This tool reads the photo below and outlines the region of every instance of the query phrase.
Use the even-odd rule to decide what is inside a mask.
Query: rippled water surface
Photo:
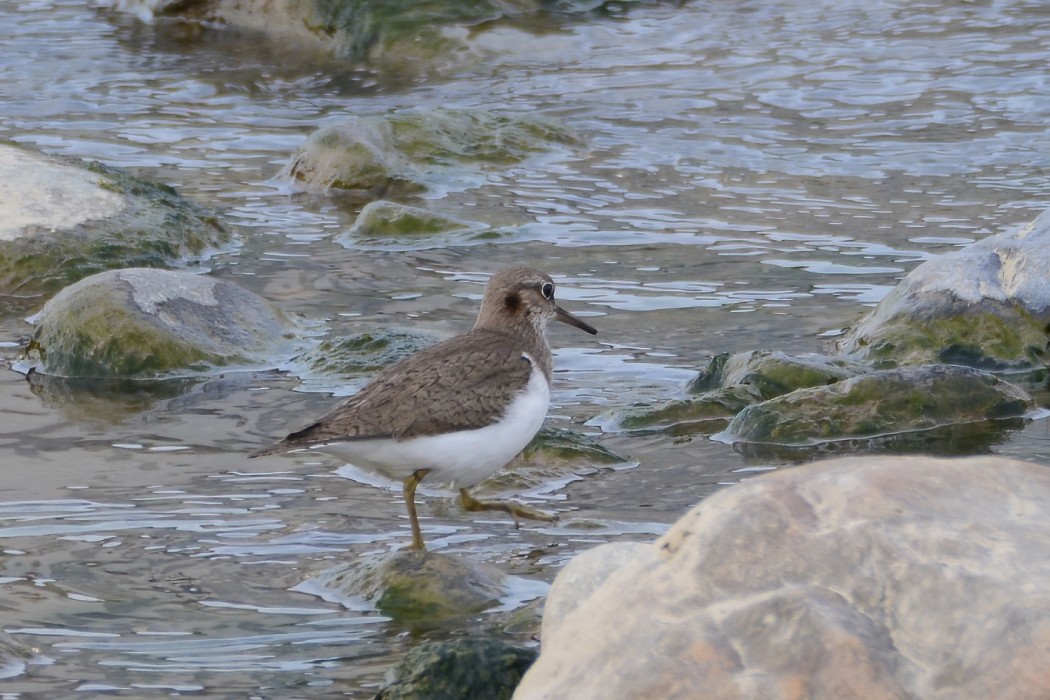
[[[743,0],[629,6],[591,15],[490,23],[470,33],[459,61],[415,73],[374,63],[356,63],[227,31],[136,19],[75,1],[0,3],[0,137],[133,170],[223,212],[240,243],[205,263],[212,273],[254,290],[288,310],[326,321],[333,335],[391,326],[449,335],[470,327],[486,274],[509,262],[532,262],[555,276],[563,304],[601,329],[596,340],[563,327],[551,330],[557,372],[550,425],[597,432],[583,423],[616,406],[675,397],[707,357],[720,352],[768,348],[794,352],[822,351],[828,335],[853,321],[920,261],[1029,220],[1050,204],[1050,6],[1041,1],[938,2]],[[345,608],[293,588],[311,573],[356,555],[402,547],[409,536],[398,491],[357,483],[326,456],[296,455],[248,461],[246,454],[322,412],[348,387],[336,380],[247,373],[172,391],[65,393],[34,390],[19,374],[0,372],[0,622],[4,637],[33,652],[28,668],[0,669],[3,697],[171,696],[244,697],[371,696],[384,672],[418,639],[372,610]],[[297,192],[277,175],[310,132],[348,117],[440,106],[544,114],[574,128],[582,143],[515,165],[444,172],[420,205],[507,231],[502,238],[336,243],[360,205],[339,197]],[[529,497],[563,517],[558,526],[514,528],[505,518],[467,518],[435,491],[423,498],[424,527],[432,547],[495,564],[525,580],[548,581],[571,554],[611,538],[652,538],[704,495],[782,463],[745,458],[706,438],[600,435],[601,444],[638,463],[634,468],[586,473],[538,488]],[[990,449],[1050,463],[1046,420],[1038,420]],[[30,330],[19,318],[0,320],[0,352],[10,355]]]

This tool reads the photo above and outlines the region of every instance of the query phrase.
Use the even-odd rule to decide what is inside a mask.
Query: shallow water
[[[468,39],[476,61],[414,76],[221,32],[138,20],[70,1],[0,3],[0,137],[135,170],[225,213],[241,244],[208,260],[207,268],[308,317],[326,319],[333,335],[392,325],[448,335],[470,327],[485,274],[511,262],[533,262],[555,275],[563,304],[600,328],[596,340],[567,328],[552,329],[557,374],[550,425],[578,427],[610,407],[673,397],[710,354],[762,348],[810,353],[876,302],[923,259],[1030,220],[1050,204],[1050,106],[1045,66],[1050,62],[1050,11],[1044,2],[711,2],[633,7],[620,15],[487,25]],[[402,546],[409,537],[398,492],[341,479],[338,462],[310,454],[247,461],[246,454],[324,411],[348,386],[332,379],[241,373],[175,393],[34,391],[19,374],[0,373],[0,624],[6,637],[37,651],[26,672],[0,681],[3,697],[33,696],[366,697],[415,639],[388,619],[291,590],[309,574],[351,556]],[[584,143],[516,165],[443,172],[425,206],[473,221],[516,228],[495,242],[453,238],[341,246],[332,240],[352,223],[357,205],[341,198],[297,192],[276,176],[308,133],[349,116],[438,106],[539,113],[568,123]],[[505,518],[470,518],[433,493],[420,506],[431,547],[491,562],[518,576],[548,582],[571,554],[611,538],[650,538],[713,490],[786,463],[746,457],[707,439],[604,435],[601,444],[640,464],[561,481],[529,497],[563,517],[558,526],[515,529]],[[1050,463],[1048,422],[1042,418],[988,449]],[[30,328],[15,317],[0,320],[0,352],[11,353]]]

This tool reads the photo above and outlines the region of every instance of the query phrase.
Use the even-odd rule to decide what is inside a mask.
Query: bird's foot
[[[519,503],[504,501],[480,501],[471,496],[466,489],[460,489],[459,501],[464,510],[473,512],[480,511],[501,511],[510,514],[514,520],[516,528],[520,527],[519,519],[526,519],[547,522],[556,522],[559,517],[555,514],[549,514]]]

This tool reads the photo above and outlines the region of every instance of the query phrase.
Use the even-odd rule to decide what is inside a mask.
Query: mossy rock
[[[660,432],[676,436],[713,433],[725,427],[729,420],[745,407],[762,399],[751,386],[738,385],[720,389],[716,389],[695,397],[671,400],[656,404],[638,403],[603,415],[593,421],[609,432]]]
[[[962,366],[924,366],[874,372],[830,385],[799,390],[744,409],[730,423],[721,437],[730,442],[806,446],[835,441],[875,438],[954,425],[1021,417],[1035,408],[1034,402],[1023,390],[990,374]]]
[[[854,360],[842,357],[815,354],[791,355],[777,351],[762,350],[731,354],[722,354],[713,358],[687,388],[688,393],[700,394],[716,389],[744,385],[751,387],[759,399],[768,399],[802,388],[831,384],[868,371],[868,367]]]
[[[293,156],[285,174],[309,187],[327,190],[333,188],[389,198],[419,193],[428,189],[428,182],[441,175],[442,169],[455,165],[502,164],[516,163],[533,154],[548,150],[554,145],[576,144],[576,139],[567,128],[554,122],[534,117],[507,116],[479,110],[434,109],[429,111],[407,112],[383,117],[367,116],[323,128],[309,137],[306,143]]]
[[[466,222],[438,214],[423,208],[404,205],[384,200],[368,203],[363,209],[352,226],[335,238],[335,242],[347,248],[368,249],[414,249],[446,246],[453,240],[462,239],[477,240],[486,228],[481,224]]]
[[[447,640],[427,641],[412,649],[392,672],[392,680],[379,691],[374,700],[510,700],[521,679],[538,655],[536,650],[513,645],[500,639],[486,638],[463,638]]]
[[[544,427],[521,453],[505,467],[471,490],[472,495],[485,496],[524,491],[596,473],[603,470],[631,468],[637,464],[599,444],[593,438],[574,430]]]
[[[933,315],[912,315],[903,304],[897,314],[877,314],[849,332],[841,344],[845,351],[881,367],[891,367],[932,363],[960,364],[991,371],[1026,369],[1045,366],[1046,351],[1050,338],[1045,325],[1020,306],[989,300],[975,305],[957,305],[956,311]]]
[[[1050,331],[1050,209],[1025,226],[988,237],[951,253],[929,259],[910,272],[872,312],[848,330],[837,342],[841,351],[862,360],[887,367],[935,363],[963,364],[992,371],[1040,369],[1046,366]]]
[[[105,270],[133,267],[175,268],[228,243],[230,236],[214,214],[181,197],[171,188],[98,163],[84,163],[68,158],[49,156],[0,142],[0,164],[14,158],[24,175],[16,200],[5,204],[2,210],[13,219],[19,210],[31,212],[24,227],[0,233],[0,297],[11,300],[0,305],[13,310],[24,310],[29,300],[38,299],[85,277]],[[85,218],[68,218],[76,213],[71,208],[92,213]],[[48,215],[37,224],[32,223],[42,209]]]
[[[459,618],[491,608],[507,593],[506,575],[495,567],[435,552],[404,550],[393,553],[360,558],[348,564],[325,571],[312,578],[313,585],[342,596],[363,598],[384,614],[405,625],[415,628],[438,625],[451,618]]]
[[[219,367],[241,366],[258,367],[281,362],[302,344],[302,329],[265,300],[229,282],[191,273],[139,268],[102,272],[61,290],[32,320],[37,327],[24,353],[23,363],[31,364],[36,372],[61,377],[146,379],[204,373]]]
[[[328,338],[294,359],[293,364],[306,365],[311,372],[344,377],[355,377],[372,374],[440,340],[440,336],[393,328],[377,328],[370,331],[338,338]]]

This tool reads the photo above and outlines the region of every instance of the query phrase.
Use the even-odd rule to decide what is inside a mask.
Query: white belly
[[[545,376],[534,366],[527,388],[515,398],[499,421],[483,428],[397,441],[393,439],[371,439],[329,443],[311,448],[339,457],[358,467],[374,470],[393,479],[403,480],[419,469],[431,469],[426,480],[453,484],[457,488],[467,488],[483,480],[507,464],[530,442],[543,424],[549,405],[550,389]]]

